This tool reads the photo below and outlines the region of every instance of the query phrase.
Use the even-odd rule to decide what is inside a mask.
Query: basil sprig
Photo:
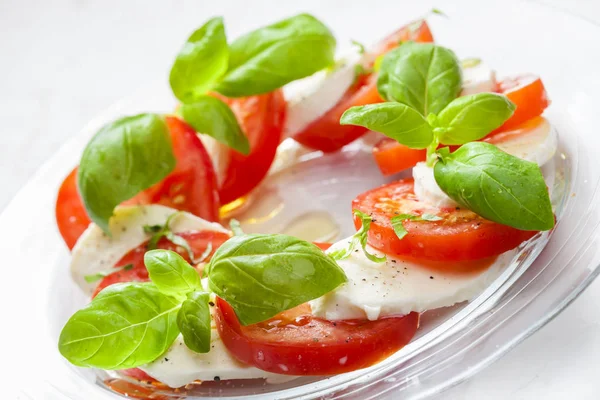
[[[308,14],[300,14],[261,28],[240,37],[230,44],[230,53],[229,68],[224,77],[217,85],[215,89],[224,95],[231,97],[237,97],[255,95],[265,93],[283,86],[292,81],[306,77],[333,64],[336,42],[330,30],[319,20]]]
[[[434,167],[434,176],[437,183],[446,194],[460,205],[473,211],[486,219],[523,230],[548,230],[553,228],[555,221],[547,188],[540,169],[537,164],[515,157],[500,150],[492,144],[481,142],[472,142],[464,145],[451,154],[447,148],[438,151],[440,159]]]
[[[432,113],[437,114],[460,94],[462,83],[462,75],[459,61],[452,51],[444,47],[429,43],[423,43],[407,42],[386,54],[381,62],[377,84],[379,93],[384,99],[405,104],[420,112],[424,117]]]
[[[93,367],[111,370],[133,368],[153,361],[168,349],[179,333],[176,322],[176,317],[180,307],[180,301],[163,293],[152,283],[122,283],[109,286],[100,292],[89,305],[75,313],[67,322],[60,335],[58,347],[61,354],[74,365],[85,367]]]
[[[195,352],[208,352],[211,332],[208,294],[201,289],[199,273],[176,253],[168,250],[153,250],[145,254],[144,261],[152,283],[122,283],[111,285],[103,290],[84,308],[78,311],[68,320],[61,333],[59,340],[59,351],[70,362],[79,366],[100,368],[110,370],[132,368],[152,362],[168,349],[181,332],[187,346]]]
[[[164,179],[176,167],[168,128],[163,117],[156,114],[140,114],[135,116],[121,118],[102,127],[87,145],[81,158],[78,170],[78,183],[79,191],[88,215],[102,229],[110,235],[109,220],[116,206]]]
[[[229,303],[235,311],[238,318],[243,325],[247,325],[260,322],[272,317],[281,312],[324,295],[346,281],[346,276],[337,263],[314,244],[286,235],[245,234],[234,236],[224,243],[214,254],[207,271],[209,288],[217,295]]]
[[[172,90],[176,97],[184,103],[192,102],[209,91],[214,84],[222,77],[228,68],[229,54],[223,19],[219,16],[211,19],[198,29],[190,36],[177,56],[171,69],[169,79]]]
[[[177,253],[167,250],[153,250],[145,253],[143,259],[152,283],[123,283],[111,285],[103,290],[84,308],[76,312],[65,325],[59,338],[59,352],[74,365],[114,370],[137,367],[152,362],[167,350],[180,333],[185,343],[194,352],[204,353],[210,351],[211,321],[209,304],[210,294],[204,291],[198,272]],[[251,235],[241,234],[231,238],[220,247],[205,270],[209,288],[232,306],[241,322],[245,325],[260,322],[291,308],[324,295],[346,281],[343,270],[314,244],[287,235]]]
[[[384,256],[380,257],[368,252],[366,248],[368,236],[368,232],[373,221],[372,217],[358,210],[354,210],[353,213],[355,217],[361,219],[361,227],[351,238],[346,248],[339,249],[328,254],[335,260],[341,260],[349,257],[356,247],[360,245],[366,257],[370,260],[377,263],[386,262],[386,257]]]

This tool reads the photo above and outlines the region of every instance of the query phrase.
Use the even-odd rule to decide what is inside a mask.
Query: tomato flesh
[[[419,201],[414,194],[414,180],[405,179],[365,192],[352,201],[352,209],[357,209],[371,216],[373,220],[368,235],[368,244],[387,254],[410,257],[414,259],[451,262],[456,261],[476,260],[498,255],[516,247],[536,234],[536,231],[523,231],[487,220],[468,210],[457,208],[438,208]],[[400,240],[395,233],[390,221],[393,216],[400,214],[421,215],[425,213],[433,214],[443,218],[439,221],[404,221],[404,226],[408,234]],[[361,224],[360,218],[354,218],[355,225],[358,229]]]
[[[108,275],[102,279],[96,288],[92,296],[95,297],[100,291],[106,287],[116,283],[127,282],[144,282],[149,281],[148,272],[144,264],[144,255],[147,250],[147,244],[145,243],[127,253],[114,267],[116,271]],[[218,247],[228,239],[229,235],[221,232],[211,231],[201,231],[199,232],[189,232],[177,234],[186,240],[190,246],[194,254],[194,258],[199,258],[209,246],[213,246],[211,252],[204,261],[208,262]],[[182,248],[163,238],[157,243],[157,248],[162,249],[171,250],[179,253],[186,261],[190,262],[187,252]],[[132,266],[125,269],[124,267],[129,265]]]
[[[525,74],[505,79],[500,82],[498,91],[508,97],[516,106],[514,114],[499,128],[492,132],[493,134],[510,130],[527,121],[542,114],[545,109],[549,106],[550,102],[542,80],[537,76],[529,74]]]
[[[350,125],[340,125],[339,121],[343,113],[350,107],[383,102],[377,90],[377,73],[361,76],[354,85],[346,91],[338,103],[295,135],[294,139],[305,146],[326,152],[332,152],[355,140],[368,131],[365,127]],[[376,57],[385,53],[399,45],[401,41],[412,40],[418,42],[433,42],[433,37],[426,22],[422,21],[418,26],[418,21],[405,26],[388,36],[376,46],[369,58],[366,68],[371,68]]]
[[[55,211],[56,220],[59,231],[68,248],[71,250],[81,235],[87,228],[91,222],[78,193],[77,184],[77,167],[71,171],[71,173],[65,179],[60,186],[56,202]]]
[[[166,122],[169,127],[176,164],[174,170],[162,181],[122,204],[137,204],[141,205],[154,204],[160,204],[191,213],[212,222],[219,221],[219,201],[216,178],[212,163],[204,147],[193,129],[187,124],[175,117],[167,117]],[[78,239],[91,223],[77,189],[77,168],[75,168],[62,183],[58,194],[55,211],[58,228],[68,248],[72,249]]]
[[[236,116],[242,130],[248,138],[250,145],[250,154],[246,156],[236,151],[229,149],[228,162],[219,192],[221,203],[227,204],[247,194],[259,184],[267,174],[270,167],[274,160],[278,146],[281,140],[285,121],[286,103],[281,89],[258,96],[254,96],[242,98],[228,98],[214,94],[229,105]]]
[[[289,310],[267,321],[247,326],[240,325],[234,311],[224,300],[217,298],[216,323],[221,339],[231,354],[240,361],[269,372],[290,375],[330,375],[353,371],[370,366],[386,358],[406,345],[413,337],[418,327],[419,319],[418,313],[411,313],[402,317],[385,318],[374,321],[362,320],[330,321],[312,317],[308,303]]]

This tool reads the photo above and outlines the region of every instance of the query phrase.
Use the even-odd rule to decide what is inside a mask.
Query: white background
[[[5,206],[41,163],[53,154],[59,146],[77,132],[89,120],[109,105],[150,81],[165,79],[172,59],[183,39],[208,16],[197,13],[199,1],[158,1],[58,0],[36,1],[0,0],[0,183],[0,210]],[[473,379],[454,388],[441,396],[446,399],[519,399],[542,398],[549,400],[566,398],[585,399],[600,399],[600,379],[597,373],[600,368],[600,280],[597,280],[575,303],[548,325],[514,350]],[[563,1],[546,0],[551,4],[600,23],[600,0]],[[246,1],[229,2],[219,7],[222,14],[252,18]]]

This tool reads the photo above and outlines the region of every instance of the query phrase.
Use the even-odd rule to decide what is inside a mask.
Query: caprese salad
[[[541,115],[549,103],[541,79],[529,74],[497,80],[495,71],[478,59],[459,60],[452,50],[436,44],[425,19],[416,20],[369,48],[356,42],[354,54],[335,59],[336,40],[326,25],[311,15],[300,14],[227,41],[223,18],[211,19],[189,37],[172,65],[169,84],[180,104],[173,113],[125,116],[101,128],[84,149],[79,165],[66,177],[57,194],[56,217],[59,230],[71,252],[72,278],[92,299],[66,322],[58,342],[59,351],[72,365],[119,371],[132,378],[174,388],[209,381],[339,374],[371,366],[406,346],[419,327],[419,313],[472,299],[501,274],[520,244],[556,225],[549,194],[540,166],[552,158],[557,148],[557,134]],[[283,139],[290,138],[311,149],[335,152],[370,131],[382,138],[373,148],[374,161],[386,176],[412,168],[412,176],[362,193],[346,206],[358,232],[333,244],[309,242],[282,234],[245,234],[234,219],[223,225],[220,210],[250,195],[268,173]]]

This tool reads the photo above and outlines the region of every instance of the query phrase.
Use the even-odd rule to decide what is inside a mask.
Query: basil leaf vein
[[[435,120],[436,124],[442,128],[441,132],[438,136],[440,143],[450,145],[459,145],[474,141],[481,139],[495,129],[499,127],[514,114],[516,106],[507,97],[499,94],[491,93],[480,93],[461,97],[454,100],[445,108],[440,113]]]
[[[398,103],[389,102],[384,103],[352,107],[344,112],[340,120],[340,125],[358,125],[383,134],[411,148],[420,149],[426,148],[433,141],[433,131],[427,121],[419,112],[404,104]]]
[[[225,75],[216,87],[217,91],[228,97],[241,97],[266,93],[283,86],[292,81],[306,77],[333,64],[336,42],[330,30],[321,22],[313,16],[306,14],[300,14],[251,32],[235,40],[230,46],[229,68]]]
[[[459,61],[451,50],[429,43],[420,43],[408,42],[386,54],[381,63],[377,86],[379,92],[384,99],[398,102],[408,105],[426,116],[430,113],[437,114],[460,94],[462,82],[462,77]]]
[[[243,325],[253,324],[268,319],[281,312],[324,295],[346,281],[345,273],[332,259],[311,243],[286,235],[267,235],[253,234],[234,236],[222,245],[214,254],[207,271],[209,288],[218,296],[222,298],[230,304]]]
[[[239,125],[237,119],[228,105],[219,99],[212,96],[204,95],[195,99],[193,103],[183,104],[179,111],[183,119],[187,122],[199,133],[208,135],[231,148],[247,156],[250,151],[250,145],[248,139]]]
[[[502,151],[491,144],[483,142],[471,142],[462,146],[453,153],[443,149],[439,153],[441,157],[434,167],[434,176],[437,183],[447,195],[462,206],[471,210],[489,220],[523,230],[548,230],[553,228],[555,221],[547,188],[540,169],[537,164],[517,158]]]
[[[190,36],[177,56],[171,70],[169,79],[172,90],[176,97],[184,103],[191,102],[203,95],[221,78],[228,68],[229,52],[222,18],[216,17],[211,19]]]
[[[125,283],[112,285],[102,291],[84,308],[76,312],[65,325],[60,335],[58,348],[61,354],[74,365],[99,368],[110,370],[133,368],[153,361],[169,348],[179,333],[176,321],[176,316],[181,304],[176,299],[161,292],[152,283]]]
[[[116,206],[164,179],[176,167],[168,128],[163,117],[155,114],[140,114],[135,116],[121,118],[102,127],[87,145],[83,153],[78,170],[78,183],[79,191],[87,212],[93,222],[110,235],[109,220]]]
[[[211,344],[211,318],[209,306],[209,293],[201,291],[196,291],[188,294],[177,315],[177,324],[187,347],[193,351],[199,353],[205,353],[209,352]]]

